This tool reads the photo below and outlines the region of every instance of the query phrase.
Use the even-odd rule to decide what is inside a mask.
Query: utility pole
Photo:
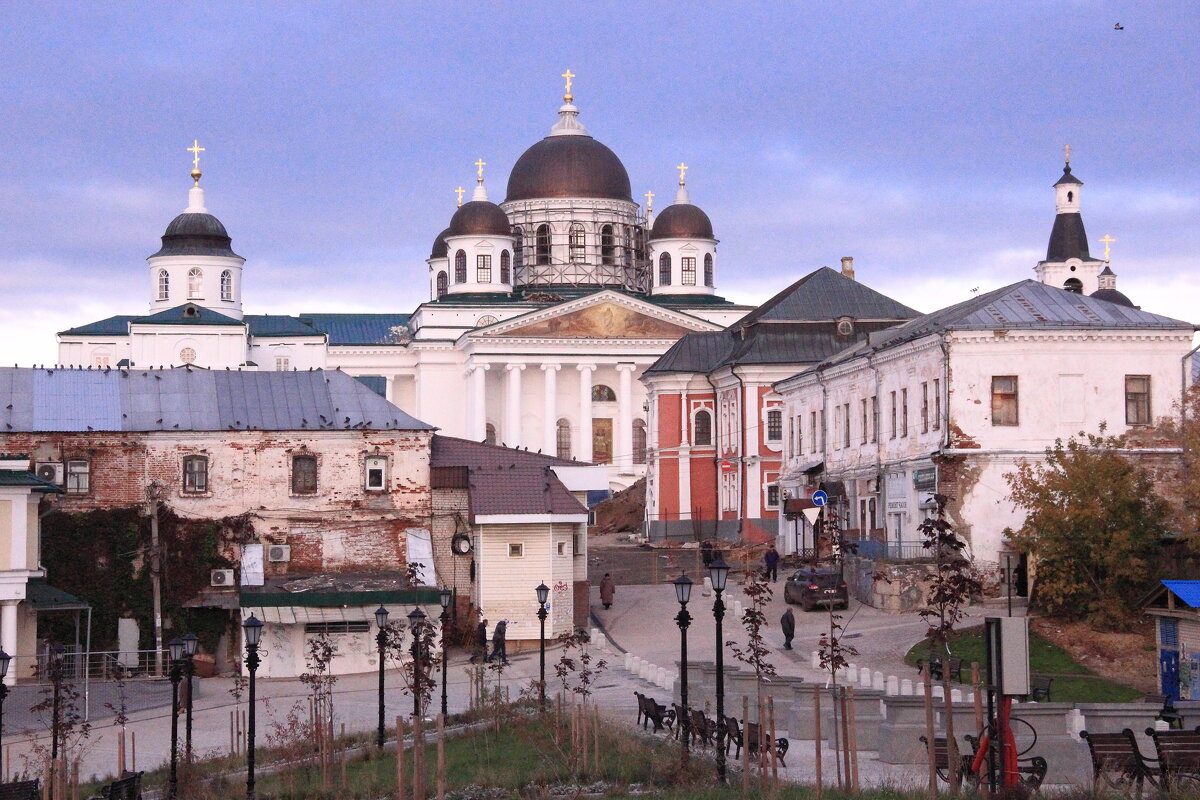
[[[159,538],[159,522],[158,515],[160,485],[153,481],[147,488],[150,515],[151,541],[149,564],[153,599],[155,670],[156,675],[163,676],[163,645],[161,587],[161,552]]]

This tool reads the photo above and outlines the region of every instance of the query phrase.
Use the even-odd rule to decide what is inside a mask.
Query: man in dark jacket
[[[794,637],[795,629],[795,620],[792,609],[789,607],[782,616],[780,622],[784,638],[784,648],[789,650],[793,649],[791,644]]]
[[[493,648],[491,654],[487,659],[489,662],[498,658],[505,664],[507,664],[506,645],[506,628],[507,624],[506,620],[501,620],[496,625],[493,632],[492,643]]]
[[[476,631],[472,656],[470,658],[470,662],[473,663],[486,660],[488,648],[487,627],[488,623],[486,619],[482,619],[478,625]]]
[[[765,572],[765,577],[777,583],[778,577],[778,565],[780,556],[773,543],[763,557]]]

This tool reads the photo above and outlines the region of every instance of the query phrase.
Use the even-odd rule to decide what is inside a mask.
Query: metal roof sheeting
[[[355,314],[323,313],[309,314],[299,315],[299,320],[328,335],[330,345],[404,344],[407,340],[408,334],[407,326],[412,314],[384,313],[367,313]]]
[[[296,317],[281,315],[245,315],[244,320],[248,325],[251,336],[258,337],[304,336],[319,336],[323,333]]]
[[[91,336],[102,335],[109,336],[116,335],[123,336],[128,335],[128,325],[133,320],[138,319],[138,315],[118,315],[59,332],[59,335],[87,335]]]
[[[829,267],[823,267],[802,278],[773,297],[736,324],[745,325],[760,322],[786,322],[835,320],[840,317],[850,317],[856,320],[904,320],[918,316],[918,312]]]
[[[1200,581],[1196,580],[1163,580],[1162,583],[1166,587],[1190,607],[1195,608],[1200,608]]]
[[[0,368],[0,432],[162,431],[399,429],[404,430],[431,430],[432,426],[415,419],[341,371],[316,370],[303,372],[213,371],[187,367],[161,370],[113,369],[104,370]]]

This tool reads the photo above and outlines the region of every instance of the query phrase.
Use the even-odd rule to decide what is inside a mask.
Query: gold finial
[[[1065,164],[1069,166],[1070,159],[1070,155],[1071,147],[1068,143],[1064,147],[1064,154]]]
[[[457,207],[462,207],[462,198],[465,192],[465,191],[461,186],[454,190],[457,196]]]
[[[474,164],[477,168],[477,183],[482,184],[483,182],[483,167],[486,166],[486,162],[484,162],[480,157]]]
[[[573,100],[573,96],[571,92],[572,84],[572,79],[577,76],[574,74],[569,69],[560,76],[566,80],[564,98],[564,102],[570,104]]]
[[[655,195],[652,191],[647,191],[644,196],[646,197],[647,201],[647,213],[652,213],[653,199]]]
[[[676,167],[680,172],[679,185],[684,187],[685,183],[686,172],[688,168],[682,161],[681,164]]]
[[[1110,261],[1111,244],[1117,240],[1107,233],[1100,241],[1104,243],[1105,247],[1104,258],[1106,264]]]
[[[199,153],[204,152],[205,148],[198,146],[198,140],[194,140],[193,146],[186,149],[193,154],[193,168],[190,174],[197,186],[201,175],[201,171],[199,165]]]

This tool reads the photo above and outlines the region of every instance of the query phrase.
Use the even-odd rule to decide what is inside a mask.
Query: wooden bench
[[[946,737],[934,737],[934,754],[935,766],[939,779],[947,783],[951,783],[956,774],[965,778],[970,772],[970,767],[974,756],[960,754],[959,762],[952,771],[949,761],[948,741]],[[928,749],[928,738],[923,735],[919,737],[919,741]]]
[[[752,757],[758,754],[761,746],[766,743],[759,724],[751,722],[746,724],[743,736],[745,746],[748,747]],[[774,742],[775,757],[783,767],[787,767],[785,758],[789,747],[789,740],[784,737],[779,737]]]
[[[728,756],[731,745],[736,747],[734,758],[736,760],[740,758],[741,751],[744,744],[744,737],[739,722],[736,717],[726,716],[726,722],[725,751]]]
[[[690,712],[690,729],[692,737],[692,744],[699,742],[702,747],[712,746],[715,740],[716,728],[716,723],[704,715],[703,711],[693,708]]]
[[[665,705],[660,704],[652,698],[635,691],[634,694],[638,701],[639,709],[638,720],[644,730],[649,722],[654,722],[654,732],[662,731],[665,727],[670,728],[675,720],[675,713],[674,709],[668,710]]]
[[[1156,760],[1144,758],[1138,747],[1132,730],[1125,728],[1119,733],[1090,733],[1084,730],[1079,735],[1087,742],[1092,762],[1094,781],[1103,780],[1113,788],[1126,793],[1133,786],[1140,797],[1143,786],[1147,781],[1156,786],[1155,770],[1149,762]]]
[[[114,781],[101,789],[100,795],[94,796],[88,800],[141,800],[141,787],[143,772],[125,772],[122,778]]]
[[[1156,750],[1161,784],[1164,791],[1174,789],[1193,790],[1200,789],[1200,726],[1193,730],[1174,730],[1160,731],[1148,727],[1145,732],[1154,742]]]
[[[0,800],[40,800],[40,784],[38,779],[0,783]]]
[[[1027,697],[1031,700],[1035,701],[1050,702],[1050,695],[1053,678],[1045,676],[1032,676],[1030,680],[1030,691]]]
[[[949,679],[953,682],[961,682],[961,673],[963,665],[963,659],[955,657],[944,660],[940,657],[936,657],[927,662],[923,659],[917,660],[917,667],[918,671],[922,671],[928,662],[930,670],[930,679],[933,681],[939,681],[943,680],[943,663],[948,664],[949,674]]]

